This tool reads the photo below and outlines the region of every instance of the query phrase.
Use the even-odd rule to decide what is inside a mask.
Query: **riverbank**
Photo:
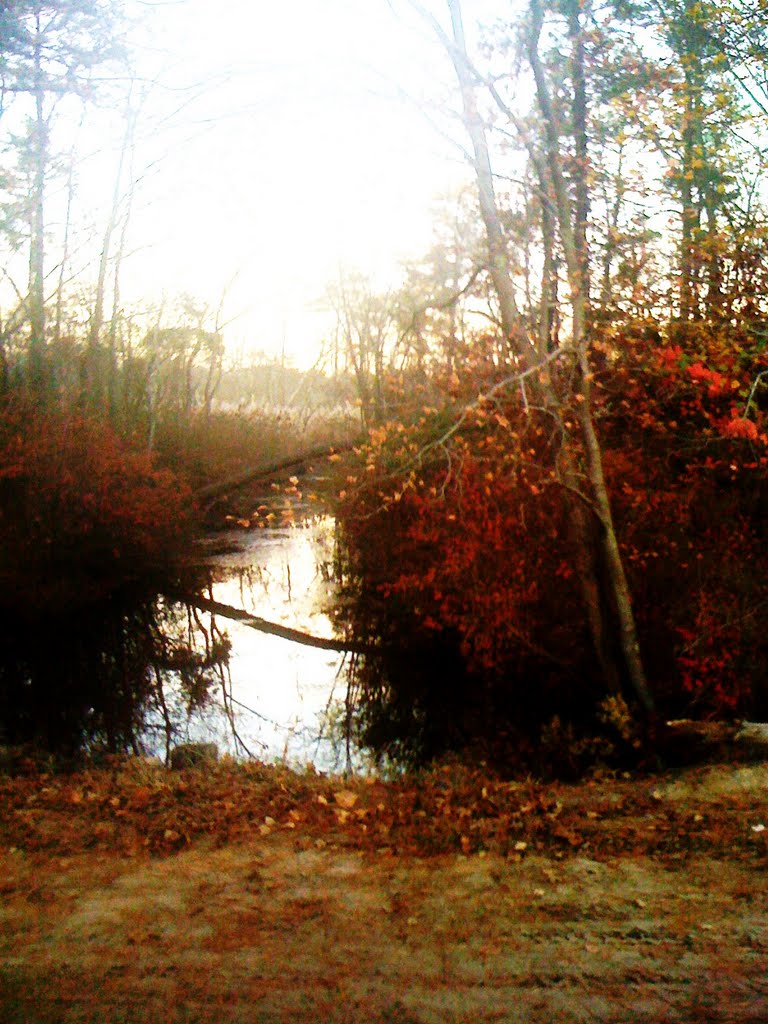
[[[424,1024],[430,1022],[541,1021],[756,1021],[768,1018],[768,897],[765,892],[768,765],[716,765],[663,776],[589,780],[573,786],[505,783],[453,765],[413,781],[343,780],[267,767],[223,765],[210,771],[170,773],[155,765],[116,762],[110,769],[62,777],[40,775],[0,779],[0,1020],[14,1024],[283,1021]]]

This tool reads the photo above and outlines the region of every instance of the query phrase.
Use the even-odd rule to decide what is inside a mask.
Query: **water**
[[[224,678],[231,700],[227,702],[221,689],[213,688],[211,707],[189,719],[186,739],[217,742],[220,751],[242,756],[249,753],[264,761],[283,759],[294,767],[313,763],[318,770],[337,771],[347,767],[345,746],[328,726],[328,711],[338,719],[345,695],[344,655],[312,648],[260,632],[238,622],[216,616],[214,626],[227,632],[232,645],[228,674]],[[289,528],[235,532],[216,539],[230,541],[238,550],[208,559],[214,572],[213,599],[263,618],[317,636],[332,638],[331,622],[325,612],[334,597],[330,570],[333,544],[333,520],[321,518]],[[224,710],[229,702],[230,716]]]

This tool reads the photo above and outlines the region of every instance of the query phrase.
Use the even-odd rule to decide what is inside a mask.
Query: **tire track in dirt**
[[[761,866],[693,855],[680,864],[648,856],[594,860],[588,857],[443,855],[425,859],[347,850],[272,834],[258,842],[215,849],[199,847],[162,860],[93,852],[64,858],[4,851],[0,856],[3,902],[0,912],[0,1020],[5,1024],[184,1022],[312,1022],[378,1024],[521,1022],[752,1022],[768,1020],[768,915]]]

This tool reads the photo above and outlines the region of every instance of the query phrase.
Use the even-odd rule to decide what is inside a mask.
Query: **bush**
[[[189,492],[168,470],[158,470],[146,454],[131,451],[102,422],[65,411],[36,411],[24,406],[6,408],[0,419],[0,638],[4,650],[0,671],[0,729],[5,740],[14,743],[34,742],[46,748],[70,752],[96,740],[114,751],[135,745],[147,701],[158,685],[153,670],[168,646],[164,632],[168,615],[157,594],[193,585],[187,557],[192,538],[193,519]]]
[[[572,747],[574,766],[611,745],[622,761],[646,753],[616,735],[600,710],[607,686],[594,655],[576,577],[558,460],[562,440],[544,413],[522,407],[516,393],[466,407],[459,424],[447,429],[436,413],[415,424],[389,423],[373,431],[357,465],[346,465],[339,517],[347,577],[343,614],[360,640],[381,643],[381,654],[360,661],[355,681],[362,738],[383,753],[417,760],[450,750],[479,748],[505,763],[543,751],[541,735],[549,736],[550,749]],[[765,643],[768,579],[765,515],[768,504],[768,411],[760,382],[766,356],[738,363],[719,336],[705,337],[694,358],[639,331],[605,346],[611,360],[597,375],[595,407],[615,521],[633,597],[643,655],[661,718],[765,717],[768,713],[768,649]],[[401,652],[429,652],[421,659]]]
[[[192,537],[191,493],[170,471],[157,469],[147,454],[130,451],[103,422],[63,412],[31,413],[29,409],[15,407],[0,418],[0,605],[6,612],[31,619],[64,610],[70,612],[132,588],[147,590],[168,582],[169,575],[177,573]]]

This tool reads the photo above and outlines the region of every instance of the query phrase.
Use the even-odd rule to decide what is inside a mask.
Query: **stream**
[[[345,744],[329,730],[328,713],[334,706],[342,708],[346,690],[344,655],[305,646],[258,631],[235,621],[216,618],[217,628],[227,633],[232,646],[227,676],[231,716],[226,712],[221,692],[212,691],[210,705],[202,712],[191,715],[181,740],[217,743],[220,752],[242,757],[250,755],[264,761],[283,760],[294,768],[312,764],[320,771],[339,771],[348,767]],[[320,517],[292,527],[233,532],[216,537],[233,549],[206,559],[214,572],[213,599],[271,621],[317,636],[332,637],[331,623],[324,611],[332,602],[333,519]]]

